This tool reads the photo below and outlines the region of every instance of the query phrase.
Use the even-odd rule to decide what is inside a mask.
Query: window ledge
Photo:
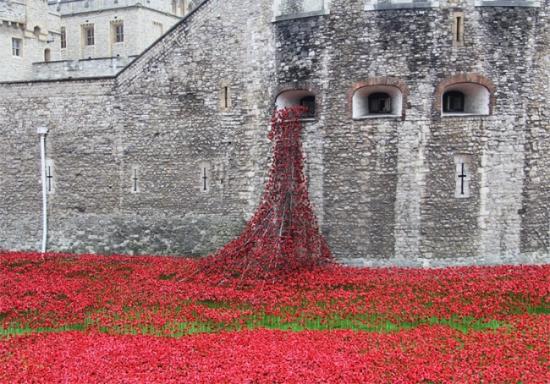
[[[486,117],[490,116],[489,114],[485,114],[467,113],[443,113],[442,112],[441,117]]]
[[[368,1],[365,7],[366,12],[367,11],[389,10],[400,9],[429,8],[435,8],[439,7],[439,1],[435,0],[417,1],[392,1],[382,2],[374,0],[375,1]]]
[[[315,122],[318,120],[315,118],[300,118],[299,121],[304,123]],[[288,122],[294,121],[292,119],[288,119],[283,121]]]
[[[402,115],[386,114],[370,114],[372,115],[367,115],[363,116],[353,117],[353,120],[361,121],[362,120],[381,119],[401,119]]]
[[[477,7],[541,7],[539,0],[476,0],[475,5]]]
[[[305,12],[293,14],[287,14],[275,16],[274,22],[303,18],[328,15],[329,13],[328,11],[323,9],[324,10],[313,11],[309,12]]]

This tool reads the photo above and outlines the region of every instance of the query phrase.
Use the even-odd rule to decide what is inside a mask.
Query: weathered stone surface
[[[0,187],[0,247],[8,249],[38,249],[41,233],[38,125],[48,125],[48,156],[55,161],[56,193],[50,196],[50,250],[106,253],[207,254],[238,233],[261,197],[270,158],[270,145],[266,136],[276,96],[288,89],[306,89],[316,94],[316,118],[305,123],[304,141],[311,194],[322,228],[337,258],[355,265],[415,265],[428,266],[536,262],[549,262],[550,146],[548,93],[550,89],[548,0],[539,7],[476,7],[470,2],[460,3],[465,18],[464,45],[453,45],[451,8],[443,7],[366,11],[363,0],[333,0],[326,15],[275,21],[271,0],[247,1],[209,0],[115,78],[91,81],[42,82],[0,85],[0,166],[4,177]],[[396,84],[405,94],[403,111],[398,116],[353,119],[351,108],[353,91],[360,85]],[[441,116],[441,86],[474,80],[492,91],[490,116]],[[469,159],[469,198],[456,198],[456,157]],[[133,169],[139,169],[139,193],[132,193]],[[229,86],[230,108],[223,108],[222,89]],[[208,176],[208,190],[202,192],[204,167]]]

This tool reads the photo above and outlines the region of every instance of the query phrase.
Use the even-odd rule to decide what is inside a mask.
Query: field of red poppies
[[[550,382],[550,266],[452,268],[432,270],[400,269],[359,269],[331,266],[293,275],[274,281],[260,281],[205,275],[193,260],[151,257],[115,257],[0,253],[0,382],[73,383],[227,383],[546,383]]]

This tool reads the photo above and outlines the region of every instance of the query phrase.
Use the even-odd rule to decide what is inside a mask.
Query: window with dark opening
[[[443,96],[443,112],[448,113],[461,113],[465,111],[465,97],[463,93],[458,91],[448,91]]]
[[[372,94],[368,96],[368,105],[370,114],[392,114],[392,109],[391,107],[392,103],[391,96],[386,93],[378,92]]]
[[[300,99],[300,105],[306,107],[307,111],[304,113],[304,117],[307,118],[311,118],[315,117],[315,96],[306,96]]]
[[[61,39],[60,41],[62,50],[63,49],[65,49],[67,45],[66,38],[66,31],[65,27],[61,27]]]
[[[122,22],[121,22],[114,24],[114,39],[115,43],[119,43],[124,42],[124,26]]]
[[[229,108],[229,88],[226,86],[224,86],[223,91],[223,101],[224,107],[225,109]]]
[[[462,42],[462,30],[463,32],[462,18],[461,16],[457,16],[456,18],[456,22],[455,41],[458,43]]]
[[[454,47],[458,47],[463,46],[464,42],[464,37],[465,17],[463,12],[452,12],[452,41]]]
[[[83,27],[84,36],[83,37],[84,41],[84,45],[88,46],[92,46],[95,45],[94,26],[92,25],[88,25]]]
[[[48,48],[44,50],[44,61],[46,62],[50,62],[51,60],[51,52],[49,48]]]

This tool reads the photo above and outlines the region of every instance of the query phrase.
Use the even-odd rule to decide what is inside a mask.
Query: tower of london
[[[322,230],[335,256],[345,264],[372,266],[430,266],[550,262],[550,226],[550,44],[549,0],[204,0],[123,69],[110,75],[3,82],[0,87],[0,248],[10,250],[39,250],[43,233],[40,139],[45,139],[48,225],[47,247],[49,251],[124,254],[203,255],[212,252],[239,233],[259,202],[269,166],[271,143],[266,139],[274,109],[299,104],[310,108],[302,122],[309,192]]]

